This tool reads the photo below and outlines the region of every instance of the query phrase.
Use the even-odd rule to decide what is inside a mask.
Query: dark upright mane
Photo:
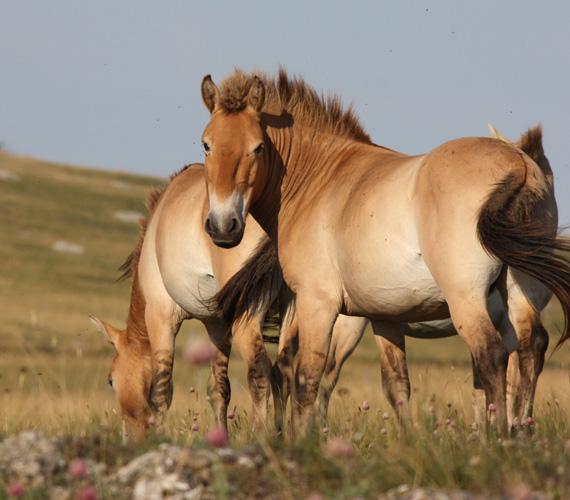
[[[344,108],[338,96],[333,95],[325,96],[321,95],[301,78],[288,76],[284,68],[280,68],[277,78],[261,74],[248,74],[239,69],[222,81],[219,89],[220,93],[219,102],[221,109],[227,113],[236,113],[246,108],[249,90],[255,75],[264,83],[266,96],[262,112],[280,115],[285,111],[293,116],[295,123],[329,132],[336,135],[348,137],[358,141],[370,144],[371,140],[358,119],[351,107]]]

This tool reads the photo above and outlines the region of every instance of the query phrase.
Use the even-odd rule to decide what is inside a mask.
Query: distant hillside
[[[20,348],[30,341],[48,350],[61,342],[71,342],[70,346],[78,347],[77,335],[88,330],[87,314],[95,313],[120,325],[125,322],[129,283],[116,284],[117,269],[137,241],[139,215],[145,214],[146,194],[150,187],[164,183],[163,179],[68,166],[0,152],[0,311],[0,349],[9,347]]]
[[[100,338],[94,339],[95,333],[88,320],[88,314],[95,314],[122,328],[126,320],[130,283],[116,283],[117,269],[137,242],[139,215],[146,214],[145,205],[146,195],[150,188],[165,183],[164,179],[75,167],[47,162],[32,158],[15,156],[0,150],[0,353],[30,348],[57,352],[68,351],[99,352],[105,347]],[[408,341],[410,359],[469,363],[467,349],[459,338],[446,340],[428,341]],[[362,359],[377,360],[377,353],[371,335],[367,335],[356,356]],[[557,339],[561,322],[559,309],[556,303],[547,314],[547,327]],[[566,346],[553,359],[558,362],[570,358],[570,349]],[[195,324],[184,329],[202,328]]]

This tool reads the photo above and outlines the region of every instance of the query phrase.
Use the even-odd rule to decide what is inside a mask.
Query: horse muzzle
[[[215,245],[224,248],[231,248],[237,246],[241,241],[243,237],[245,226],[244,222],[241,216],[236,212],[231,213],[218,216],[211,211],[207,217],[204,226],[205,230],[212,240]]]

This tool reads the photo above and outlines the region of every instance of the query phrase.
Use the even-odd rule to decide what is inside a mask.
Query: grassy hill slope
[[[101,342],[95,341],[87,315],[95,314],[119,326],[124,324],[128,304],[130,283],[116,283],[117,269],[137,242],[138,226],[135,213],[145,214],[145,198],[150,188],[163,184],[164,179],[62,165],[0,152],[0,307],[2,320],[0,324],[0,351],[21,351],[29,346],[49,352],[81,349],[85,353],[99,352],[103,347]],[[415,361],[469,364],[469,358],[465,346],[458,338],[433,341],[409,341],[409,357]],[[354,357],[375,363],[378,357],[371,336],[367,335]],[[556,306],[545,315],[551,332],[558,332],[560,325],[560,314]],[[564,348],[553,360],[558,363],[570,359]],[[124,214],[132,220],[121,220],[116,217]],[[64,251],[54,251],[54,245],[62,247]]]
[[[47,349],[61,342],[68,345],[88,328],[88,314],[96,313],[120,324],[125,320],[129,283],[116,284],[117,268],[136,243],[139,227],[133,212],[145,213],[144,201],[149,188],[164,183],[162,179],[71,167],[0,152],[0,239],[0,302],[2,311],[0,327],[0,349],[15,349],[23,338],[32,337],[35,343]],[[122,215],[127,221],[118,219]]]

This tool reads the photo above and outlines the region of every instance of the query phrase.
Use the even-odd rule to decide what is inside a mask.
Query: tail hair
[[[550,289],[559,300],[564,316],[564,328],[556,348],[570,337],[569,319],[570,315],[570,239],[551,230],[540,215],[545,194],[529,187],[526,182],[526,172],[521,169],[521,173],[512,173],[498,183],[481,208],[477,227],[479,240],[488,253],[495,256],[507,265],[536,279]]]

